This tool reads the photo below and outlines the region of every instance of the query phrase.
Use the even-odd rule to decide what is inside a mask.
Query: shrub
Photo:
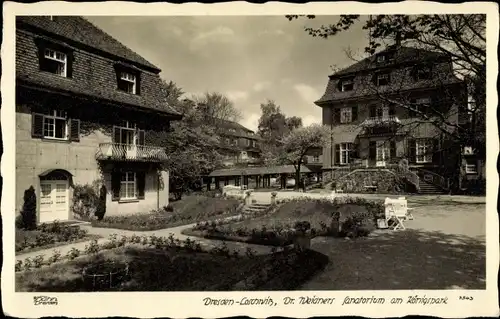
[[[37,214],[36,209],[37,201],[35,191],[32,185],[29,189],[25,190],[24,195],[24,202],[23,207],[21,213],[21,221],[17,224],[23,228],[29,230],[33,230],[36,228],[37,220]]]
[[[95,215],[99,221],[103,219],[106,212],[106,201],[107,191],[105,185],[102,185],[99,191],[99,196],[97,204],[97,207],[95,213]]]
[[[169,204],[163,208],[165,212],[172,212],[174,211],[174,207],[170,204]]]
[[[76,218],[80,219],[87,220],[96,213],[99,198],[96,191],[95,182],[91,185],[87,184],[83,185],[74,185],[72,210]]]

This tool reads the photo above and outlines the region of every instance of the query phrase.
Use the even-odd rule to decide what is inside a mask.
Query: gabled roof
[[[333,74],[330,77],[344,76],[366,70],[370,70],[382,67],[385,67],[402,63],[413,62],[421,62],[430,61],[442,58],[448,58],[445,54],[438,52],[431,51],[418,48],[408,47],[400,46],[402,47],[389,47],[384,50],[353,64],[348,67]],[[388,53],[392,53],[393,61],[380,64],[376,63],[377,56],[382,55]]]
[[[152,69],[159,73],[160,69],[139,55],[87,20],[82,17],[76,16],[54,16],[53,21],[46,16],[16,16],[17,23],[31,26],[44,31],[79,43],[118,57],[130,62]]]

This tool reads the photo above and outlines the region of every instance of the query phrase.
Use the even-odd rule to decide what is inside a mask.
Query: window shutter
[[[440,155],[438,139],[432,139],[432,162],[435,164],[439,163],[439,155]]]
[[[372,76],[372,82],[376,87],[377,85],[377,73],[374,73]]]
[[[337,90],[341,92],[342,90],[342,82],[343,82],[342,80],[338,80],[337,85]]]
[[[138,130],[138,145],[145,145],[145,130]]]
[[[372,118],[376,117],[376,112],[377,108],[376,105],[370,105],[370,111],[369,109],[370,115],[371,119]]]
[[[375,160],[376,158],[376,142],[374,141],[370,141],[369,144],[369,159],[371,160]]]
[[[335,158],[334,165],[339,165],[340,163],[340,144],[335,144]]]
[[[140,72],[136,72],[136,94],[139,95],[141,94],[141,76]]]
[[[333,111],[334,115],[334,124],[339,124],[340,122],[340,110],[339,108],[335,108]]]
[[[80,142],[79,134],[80,136],[80,120],[78,119],[71,119],[69,120],[70,132],[70,141]]]
[[[120,143],[120,128],[116,126],[113,126],[113,143]]]
[[[351,143],[350,148],[351,146],[350,158],[356,159],[359,158],[358,151],[358,145],[356,144]]]
[[[41,114],[36,113],[32,113],[32,137],[37,138],[42,138],[43,136],[43,128],[44,116]]]
[[[391,73],[389,73],[391,72],[387,73],[387,81],[389,85],[391,82]]]
[[[410,72],[410,75],[414,81],[418,81],[418,70],[419,66],[416,66],[412,68]]]
[[[397,157],[396,154],[396,142],[394,141],[390,141],[390,158],[395,159]]]
[[[140,199],[144,199],[145,197],[145,189],[146,175],[144,171],[140,171],[136,173],[137,183],[137,198]]]
[[[121,178],[121,173],[117,171],[116,172],[112,172],[111,177],[112,198],[113,201],[118,201],[120,198]]]
[[[415,108],[416,103],[416,99],[410,99],[410,106],[411,108]],[[409,117],[414,117],[416,116],[416,112],[415,111],[410,109],[409,112]]]
[[[67,64],[66,68],[67,72],[66,74],[68,78],[72,78],[73,76],[73,68],[74,56],[74,52],[72,51],[68,51],[66,52],[67,56]]]
[[[359,107],[356,106],[352,107],[352,122],[353,122],[357,121],[358,115],[358,108]]]
[[[44,45],[42,40],[38,38],[38,39],[35,40],[38,50],[38,54],[39,70],[46,70],[45,58],[44,53],[45,49],[45,45]]]
[[[416,161],[416,140],[414,139],[409,139],[407,140],[408,152],[408,161],[411,163],[415,163]]]

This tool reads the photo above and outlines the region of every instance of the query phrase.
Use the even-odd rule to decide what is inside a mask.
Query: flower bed
[[[363,198],[347,197],[340,197],[333,200],[322,199],[302,198],[278,201],[274,213],[254,218],[248,218],[236,222],[214,223],[201,223],[192,228],[183,232],[185,234],[207,238],[229,240],[257,244],[279,246],[290,245],[297,237],[297,226],[302,222],[308,222],[311,228],[303,235],[311,238],[317,236],[359,237],[367,235],[376,228],[376,220],[384,215],[383,200],[368,200]]]
[[[86,231],[81,229],[77,226],[72,226],[57,222],[49,224],[41,224],[34,230],[30,230],[16,229],[15,238],[15,248],[16,254],[21,254],[46,249],[68,244],[84,241],[100,237],[95,235],[89,235]]]
[[[68,253],[67,259],[43,268],[40,267],[51,262],[51,257],[44,263],[31,261],[29,267],[19,261],[16,265],[16,291],[58,292],[108,290],[131,291],[203,291],[258,290],[262,287],[269,289],[282,290],[298,288],[305,280],[313,275],[329,261],[327,257],[311,251],[303,255],[293,250],[275,251],[270,254],[260,255],[248,248],[245,253],[238,250],[231,251],[225,243],[218,247],[204,249],[197,243],[191,240],[180,241],[171,236],[167,237],[145,236],[131,236],[120,238],[112,237],[108,243],[100,245],[95,242],[86,247],[84,256],[80,256],[78,252]],[[107,283],[96,285],[85,277],[89,270],[109,263],[122,265],[126,268],[112,267],[111,271],[126,270],[125,277],[120,278],[120,284],[111,285]],[[311,259],[310,254],[319,255]],[[264,271],[266,276],[262,277]]]
[[[204,220],[209,220],[237,215],[241,204],[239,200],[234,199],[214,198],[202,196],[187,196],[180,200],[172,203],[169,206],[153,212],[145,214],[138,214],[123,216],[111,216],[105,217],[100,221],[96,220],[92,221],[92,227],[110,228],[139,231],[158,230],[193,223]]]

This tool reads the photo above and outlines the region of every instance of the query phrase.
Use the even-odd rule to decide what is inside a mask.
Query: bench
[[[364,186],[364,188],[370,191],[375,192],[377,190],[377,186],[371,185],[368,185]]]

